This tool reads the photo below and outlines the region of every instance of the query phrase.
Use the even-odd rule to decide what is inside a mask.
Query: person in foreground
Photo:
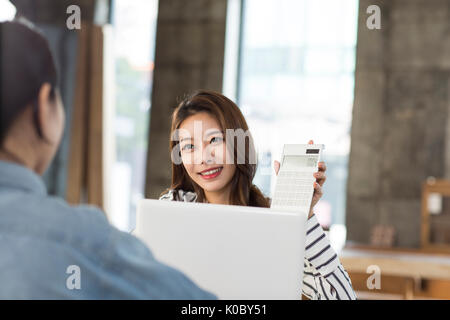
[[[195,202],[263,207],[270,207],[270,202],[252,182],[256,171],[256,154],[245,119],[236,104],[226,97],[216,92],[200,90],[183,100],[173,112],[172,119],[170,147],[172,159],[172,186],[160,196],[160,200]],[[357,299],[349,276],[342,266],[327,237],[313,212],[313,208],[322,196],[322,186],[325,181],[326,166],[322,161],[319,165],[319,171],[315,173],[314,192],[311,208],[308,216],[304,266],[303,294],[311,299]],[[275,162],[275,171],[278,173],[280,163]],[[247,139],[249,143],[238,143]]]
[[[59,145],[64,125],[64,110],[56,85],[56,69],[46,40],[31,27],[20,22],[0,23],[1,54],[0,59],[1,81],[0,108],[0,299],[64,299],[68,298],[91,299],[215,299],[215,296],[199,288],[182,273],[158,262],[146,246],[136,238],[111,226],[101,210],[91,207],[72,207],[63,201],[48,195],[41,177],[51,161]]]

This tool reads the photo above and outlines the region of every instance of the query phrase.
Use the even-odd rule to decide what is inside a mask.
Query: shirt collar
[[[36,193],[42,195],[46,195],[47,193],[46,187],[41,177],[29,169],[21,165],[13,163],[0,160],[0,186],[4,186],[15,189],[20,189],[27,192]]]

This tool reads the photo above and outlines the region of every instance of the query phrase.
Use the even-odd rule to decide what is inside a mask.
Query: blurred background
[[[324,156],[328,169],[323,198],[316,207],[316,213],[350,275],[360,298],[377,299],[450,298],[450,91],[450,0],[132,0],[0,0],[0,21],[24,17],[36,24],[49,40],[60,73],[60,86],[67,116],[66,130],[61,148],[45,178],[50,193],[63,198],[74,204],[87,203],[102,207],[113,225],[126,232],[134,229],[137,202],[143,198],[157,198],[170,184],[170,158],[168,146],[171,113],[181,98],[196,89],[212,89],[223,93],[237,103],[247,120],[258,150],[258,169],[254,182],[269,197],[274,187],[273,161],[279,159],[284,143],[305,143],[311,139],[326,146]],[[75,12],[66,10],[72,5],[80,7],[80,28],[70,29],[67,22]],[[371,287],[369,276],[378,275],[380,269],[381,288]]]

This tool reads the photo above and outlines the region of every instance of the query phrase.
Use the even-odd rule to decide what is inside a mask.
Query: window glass
[[[325,144],[323,160],[328,164],[327,181],[324,189],[325,195],[316,207],[316,212],[323,224],[344,223],[347,169],[350,140],[351,115],[353,99],[358,0],[245,0],[243,4],[242,35],[236,99],[247,120],[255,140],[258,151],[258,169],[254,182],[269,196],[273,190],[275,178],[273,170],[273,160],[280,160],[283,143],[306,143],[312,138],[316,143]]]
[[[128,231],[135,228],[135,220],[136,206],[139,199],[143,198],[145,182],[145,169],[148,135],[149,120],[154,62],[154,51],[156,31],[156,23],[158,4],[158,0],[114,0],[113,5],[114,44],[115,56],[115,105],[114,130],[115,160],[112,165],[111,211],[110,215],[112,223],[118,228]]]

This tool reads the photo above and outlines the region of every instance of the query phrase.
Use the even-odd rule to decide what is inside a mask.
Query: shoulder
[[[159,199],[160,200],[172,201],[191,202],[196,202],[197,198],[197,194],[195,192],[189,191],[185,191],[181,189],[170,189],[167,193],[163,194]]]
[[[85,252],[85,253],[94,252],[101,256],[108,247],[111,235],[114,233],[116,228],[109,223],[106,213],[96,206],[86,205],[71,206],[63,201],[56,199],[52,202],[53,208],[53,216],[50,222],[55,222],[54,228],[55,232],[64,234],[64,239],[59,239],[66,245]]]
[[[101,256],[105,253],[113,227],[110,225],[104,212],[98,208],[93,206],[71,206],[62,199],[50,196],[25,195],[21,194],[14,199],[14,205],[4,202],[0,198],[0,210],[5,217],[4,222],[0,227],[0,233],[7,232],[9,237],[17,242],[21,239],[32,239],[37,242],[47,243],[47,247],[54,246],[59,248],[66,254],[71,251],[81,253],[85,256],[91,253]],[[42,247],[43,252],[46,252],[46,247]]]

